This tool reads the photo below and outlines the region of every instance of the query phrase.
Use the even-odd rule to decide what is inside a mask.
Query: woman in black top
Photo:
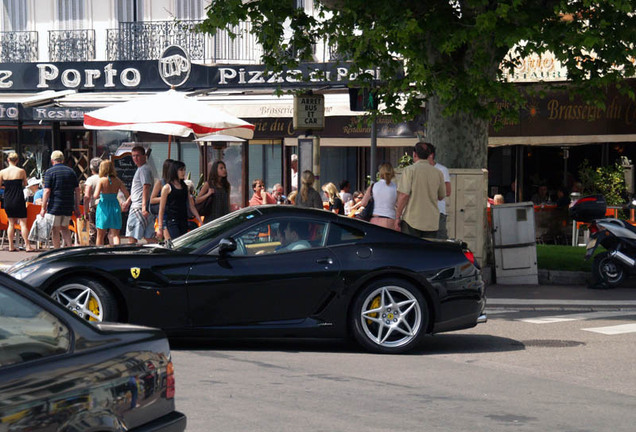
[[[331,182],[324,185],[322,189],[328,199],[329,205],[329,210],[337,214],[344,215],[344,205],[340,197],[337,189],[335,185]]]
[[[167,183],[162,189],[159,209],[157,233],[158,238],[165,235],[166,239],[174,239],[187,232],[188,228],[188,207],[199,223],[202,223],[194,204],[194,200],[190,194],[187,186],[184,181],[186,174],[185,164],[180,161],[174,161],[170,166],[168,172]],[[166,225],[166,231],[164,234],[163,227],[164,220]]]
[[[201,216],[205,216],[205,224],[230,212],[230,184],[227,178],[227,170],[226,165],[223,161],[217,160],[212,165],[209,171],[208,179],[202,186],[198,196],[195,201],[198,209]]]

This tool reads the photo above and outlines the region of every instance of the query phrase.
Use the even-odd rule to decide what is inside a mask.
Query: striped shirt
[[[79,185],[76,174],[73,169],[63,164],[56,164],[47,170],[44,176],[44,189],[50,189],[50,193],[46,211],[50,214],[57,215],[71,216],[75,208],[75,190]]]

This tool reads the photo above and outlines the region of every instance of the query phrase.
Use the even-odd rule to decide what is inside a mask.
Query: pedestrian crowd
[[[91,174],[84,182],[79,182],[75,170],[65,164],[64,153],[56,150],[51,153],[51,167],[45,171],[42,180],[27,177],[26,171],[18,167],[19,157],[14,151],[7,156],[8,167],[0,171],[0,188],[4,188],[2,212],[6,212],[9,251],[16,251],[15,228],[19,226],[26,251],[36,250],[37,243],[50,241],[54,249],[73,244],[72,231],[77,234],[76,243],[80,243],[79,230],[86,230],[87,243],[98,245],[120,245],[123,233],[128,243],[153,242],[177,238],[193,228],[214,219],[230,212],[230,185],[227,179],[227,169],[224,162],[218,160],[212,164],[209,177],[203,184],[198,195],[194,197],[194,185],[186,177],[186,167],[183,162],[168,159],[164,162],[161,178],[155,181],[151,168],[147,161],[146,149],[142,146],[135,146],[131,151],[131,156],[136,168],[129,191],[118,175],[115,165],[111,160],[91,159],[88,168]],[[33,220],[27,221],[27,211],[30,205],[40,211]]]
[[[446,223],[447,214],[445,200],[451,193],[450,173],[446,167],[435,160],[435,147],[429,143],[418,142],[413,149],[413,164],[404,168],[400,179],[396,182],[396,174],[392,164],[386,162],[380,165],[378,182],[374,182],[364,191],[350,191],[351,187],[348,180],[341,181],[338,188],[332,181],[324,184],[321,189],[323,196],[314,188],[315,175],[307,169],[300,174],[300,180],[298,185],[298,159],[292,155],[292,189],[288,197],[284,197],[281,184],[276,184],[269,193],[262,179],[255,179],[252,183],[253,196],[248,203],[253,206],[267,204],[290,204],[298,206],[328,210],[338,214],[366,220],[373,224],[423,238],[433,238],[444,239],[448,238]]]
[[[123,231],[128,243],[150,242],[175,239],[197,226],[230,213],[230,186],[226,163],[219,160],[211,164],[208,175],[197,194],[193,183],[186,179],[186,167],[183,162],[170,159],[164,161],[160,178],[154,179],[144,146],[136,146],[130,151],[136,170],[129,190],[120,178],[112,161],[93,158],[89,163],[90,177],[80,183],[74,170],[66,164],[62,151],[52,151],[51,166],[44,174],[42,180],[27,177],[26,171],[18,166],[19,158],[15,152],[8,154],[8,166],[0,172],[0,188],[4,188],[3,209],[6,213],[9,251],[17,250],[14,240],[15,227],[19,227],[27,252],[36,249],[32,242],[50,238],[53,248],[72,244],[71,231],[85,230],[87,242],[97,245],[120,245]],[[418,142],[413,149],[413,164],[404,168],[398,182],[393,166],[387,162],[380,165],[378,180],[363,191],[351,191],[350,181],[328,182],[319,189],[323,195],[315,188],[316,176],[309,170],[298,173],[298,157],[292,157],[292,187],[286,196],[282,185],[278,183],[268,190],[262,178],[252,180],[252,194],[248,205],[283,204],[327,210],[345,216],[361,218],[373,224],[423,238],[447,238],[445,198],[450,195],[450,179],[447,168],[435,161],[435,147],[429,143]],[[36,225],[36,235],[28,230],[27,209],[29,205],[39,206],[39,213],[32,225]]]

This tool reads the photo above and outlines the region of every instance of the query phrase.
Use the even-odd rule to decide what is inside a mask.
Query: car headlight
[[[15,271],[10,271],[9,274],[15,278],[19,280],[21,280],[25,278],[29,275],[37,270],[38,270],[39,266],[35,265],[33,266],[29,266],[18,269]]]

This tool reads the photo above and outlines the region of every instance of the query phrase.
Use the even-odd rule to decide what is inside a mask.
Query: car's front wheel
[[[401,353],[409,350],[418,344],[425,333],[428,323],[429,314],[426,300],[420,291],[411,284],[405,281],[394,279],[384,279],[372,283],[360,292],[354,301],[351,317],[351,324],[355,338],[361,345],[370,351],[381,353]]]
[[[117,307],[115,299],[112,293],[100,283],[85,277],[77,277],[60,283],[51,293],[52,298],[81,317],[89,321],[101,322],[102,321],[117,321]]]

